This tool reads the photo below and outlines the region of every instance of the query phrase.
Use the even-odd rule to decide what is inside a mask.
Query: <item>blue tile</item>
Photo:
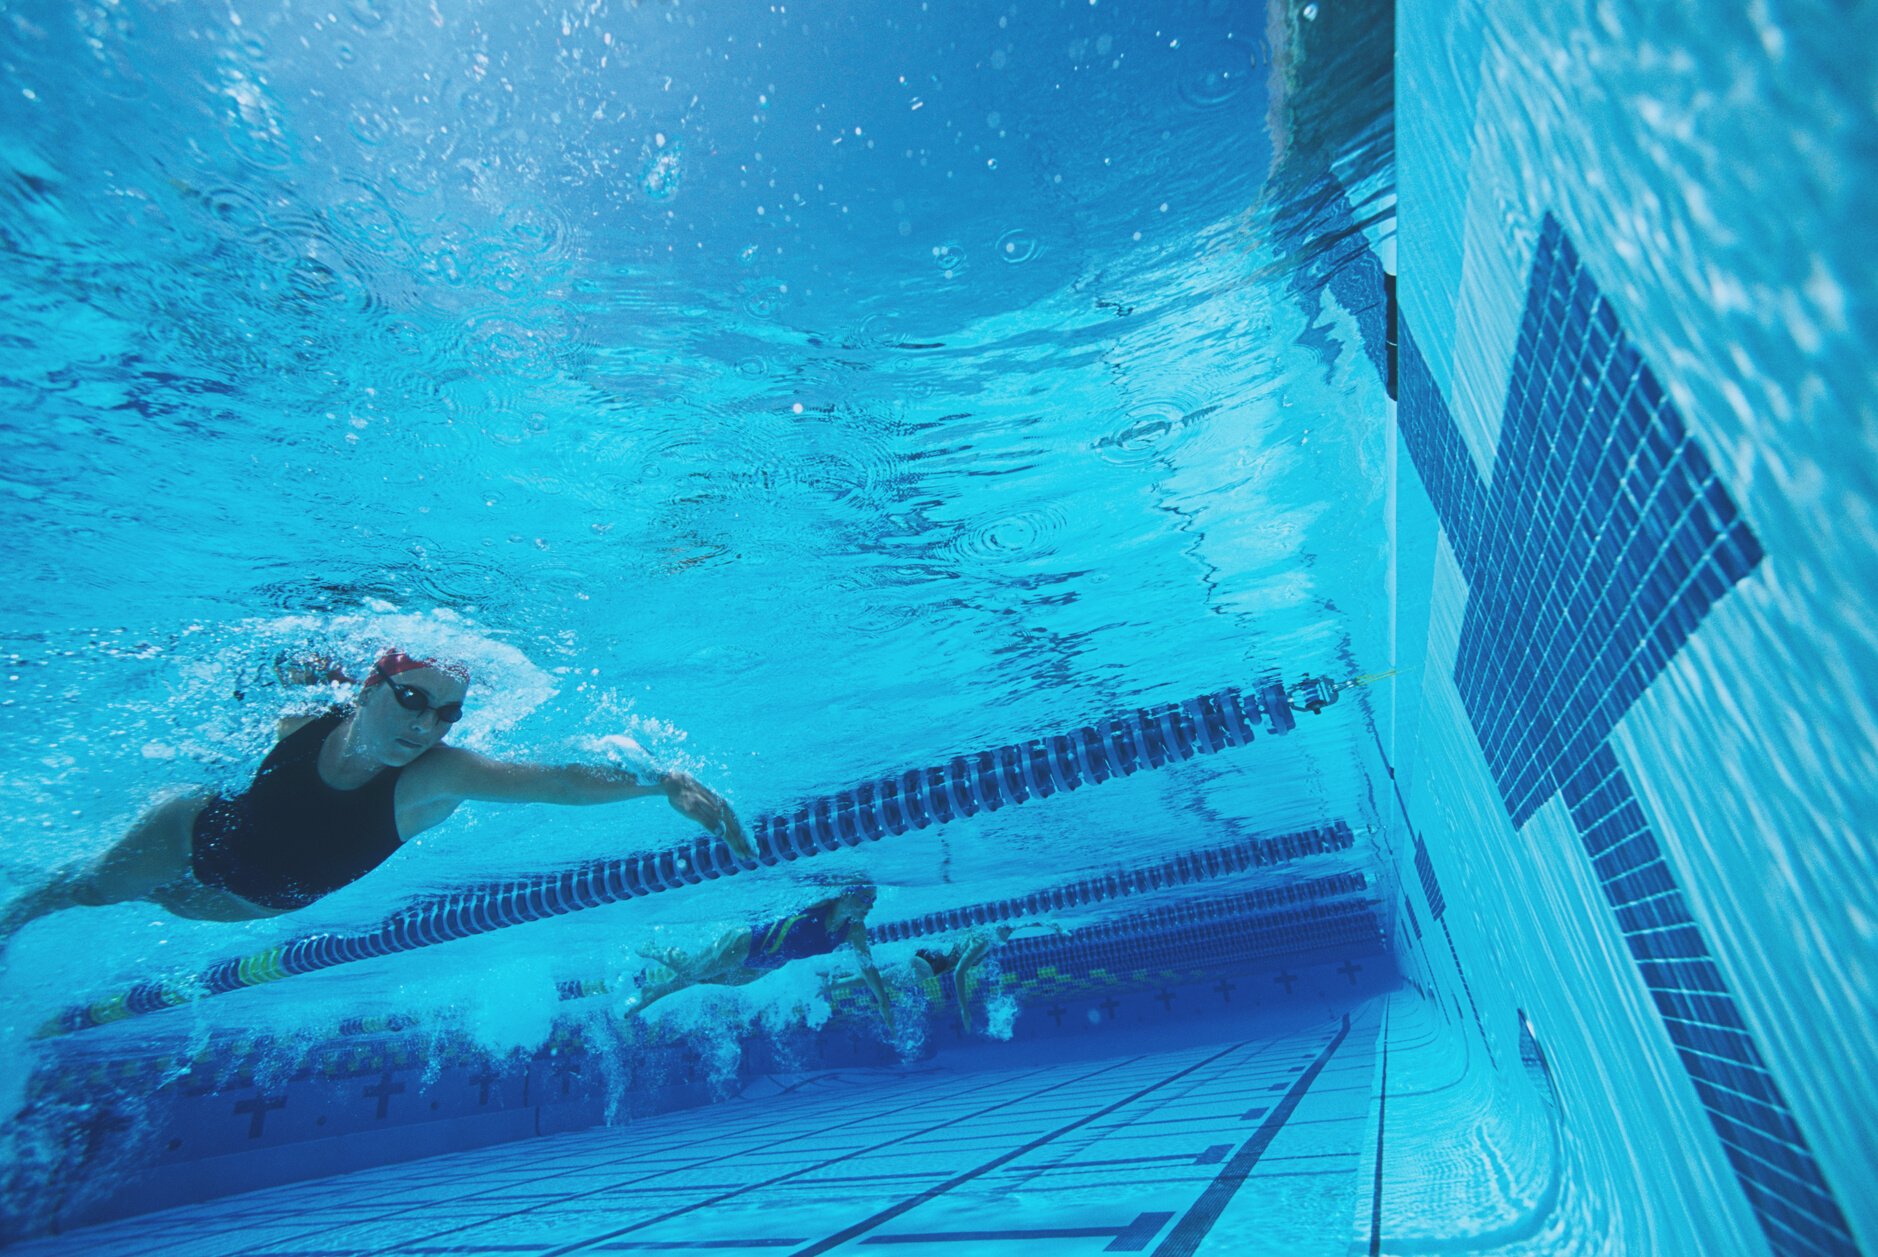
[[[1398,420],[1403,440],[1447,534],[1469,590],[1454,671],[1455,684],[1515,828],[1561,792],[1638,969],[1770,1243],[1777,1252],[1854,1252],[1847,1227],[1690,914],[1675,876],[1607,745],[1608,735],[1720,599],[1760,563],[1762,548],[1571,243],[1555,216],[1541,222],[1490,481],[1482,483],[1409,326],[1402,326]],[[1416,836],[1415,867],[1436,918],[1445,910],[1426,846]]]

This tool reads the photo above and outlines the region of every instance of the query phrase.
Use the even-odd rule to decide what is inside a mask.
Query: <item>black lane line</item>
[[[804,1166],[790,1172],[713,1196],[569,1245],[543,1250],[539,1257],[555,1257],[604,1244],[619,1237],[725,1201],[749,1192],[761,1190],[894,1145],[919,1138],[928,1133],[999,1110],[1138,1062],[1142,1057],[1138,1056],[1111,1064],[1082,1075],[934,1124],[918,1131],[897,1134],[885,1141]],[[1043,1071],[1032,1071],[1019,1076],[1020,1080]]]
[[[1242,1050],[1247,1043],[1233,1045],[1105,1107],[1033,1140],[1028,1143],[891,1206],[836,1233],[796,1251],[791,1257],[812,1257],[844,1243],[953,1189],[1071,1132],[1112,1113],[1234,1052]]]
[[[1216,1145],[1197,1154],[1189,1153],[1118,1158],[1086,1161],[1064,1161],[1033,1169],[1029,1167],[1008,1171],[1012,1173],[1031,1173],[1039,1175],[1056,1171],[1168,1162],[1196,1163],[1196,1158],[1216,1153],[1215,1161],[1224,1160],[1224,1154],[1232,1150],[1232,1145]]]
[[[855,1108],[868,1109],[856,1117],[812,1130],[808,1130],[763,1144],[708,1158],[704,1158],[633,1179],[610,1183],[583,1191],[566,1193],[553,1202],[535,1205],[400,1241],[389,1246],[364,1250],[366,1257],[381,1257],[413,1243],[423,1243],[480,1226],[607,1192],[631,1187],[660,1178],[777,1147],[808,1138],[818,1138],[843,1127],[874,1120],[921,1106],[918,1100],[894,1108],[879,1110],[869,1103],[873,1096],[844,1097],[855,1102],[835,1108],[836,1114]],[[967,1089],[960,1094],[969,1094],[1012,1079],[1000,1079]],[[467,1201],[479,1196],[500,1191],[501,1187],[493,1187],[460,1199]],[[1016,1082],[1044,1071],[1039,1069],[1016,1075]],[[397,1210],[376,1221],[381,1221],[413,1210]],[[955,1077],[933,1083],[934,1088],[959,1080]],[[922,1094],[932,1087],[920,1087],[915,1094]],[[547,1174],[540,1178],[553,1179],[557,1174]],[[592,1168],[604,1169],[603,1165]]]
[[[886,1234],[873,1236],[861,1242],[868,1245],[881,1245],[915,1243],[966,1243],[979,1244],[1009,1241],[1091,1238],[1110,1238],[1111,1242],[1104,1251],[1140,1251],[1174,1214],[1161,1212],[1139,1214],[1128,1223],[1118,1226],[1062,1227],[1057,1228]]]
[[[787,1247],[803,1242],[800,1238],[750,1238],[746,1239],[691,1241],[656,1241],[638,1242],[626,1241],[600,1246],[604,1251],[662,1251],[731,1249]]]
[[[1388,1039],[1390,1006],[1385,1005],[1381,1047],[1382,1062],[1378,1104],[1378,1125],[1369,1250],[1370,1257],[1381,1257],[1381,1244],[1382,1193],[1384,1178],[1384,1133],[1386,1113],[1388,1053]]]
[[[1345,1040],[1350,1030],[1350,1017],[1345,1013],[1341,1028],[1243,1147],[1235,1154],[1193,1207],[1177,1222],[1168,1236],[1154,1252],[1154,1257],[1191,1257],[1300,1102],[1324,1066]]]
[[[1148,1102],[1136,1110],[1122,1116],[1118,1121],[1090,1127],[1096,1136],[1065,1156],[1089,1151],[1112,1134],[1126,1135],[1137,1132],[1141,1127],[1198,1121],[1207,1115],[1217,1122],[1220,1118],[1216,1088],[1219,1073],[1230,1068],[1235,1077],[1259,1066],[1275,1045],[1289,1044],[1288,1037],[1281,1034],[1259,1042],[1238,1065],[1192,1076],[1165,1098]],[[1089,1164],[1085,1162],[1060,1161],[1037,1166],[1014,1165],[1000,1170],[999,1174],[1016,1176],[1005,1190],[1030,1190],[1037,1181],[1054,1172],[1058,1167]],[[1210,1113],[1182,1119],[1154,1119],[1149,1116],[1193,1105],[1205,1106]],[[1204,1152],[1193,1159],[1191,1164],[1218,1164],[1233,1152],[1234,1144],[1224,1144],[1206,1161]],[[1118,1163],[1164,1160],[1188,1161],[1186,1155],[1170,1158],[1118,1158]],[[1154,1237],[1150,1234],[1142,1239],[1142,1249]]]

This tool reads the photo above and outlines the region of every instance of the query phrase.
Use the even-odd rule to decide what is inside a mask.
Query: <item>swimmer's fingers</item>
[[[736,855],[745,860],[756,860],[756,851],[735,814],[726,804],[724,812],[725,822],[724,838]]]
[[[724,838],[735,854],[744,859],[755,859],[755,852],[728,802],[685,773],[671,773],[667,779],[670,802],[675,809]]]

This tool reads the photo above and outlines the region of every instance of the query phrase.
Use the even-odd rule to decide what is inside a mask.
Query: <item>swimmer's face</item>
[[[364,689],[358,707],[359,733],[372,755],[389,767],[407,765],[442,741],[450,725],[439,718],[437,709],[463,703],[467,690],[466,681],[450,673],[427,667],[400,672]]]
[[[840,915],[850,921],[863,921],[876,902],[877,892],[875,888],[870,886],[848,890],[840,900]]]

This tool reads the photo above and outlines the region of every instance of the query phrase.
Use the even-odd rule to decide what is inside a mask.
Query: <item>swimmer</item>
[[[210,921],[239,921],[269,917],[304,907],[369,873],[411,838],[443,822],[467,801],[593,805],[651,796],[664,796],[675,810],[724,838],[735,853],[749,860],[755,853],[728,803],[683,772],[634,773],[618,766],[509,763],[443,744],[449,728],[462,717],[470,679],[462,665],[389,650],[378,659],[351,705],[279,721],[276,742],[247,789],[230,797],[199,791],[159,803],[104,855],[19,898],[0,919],[0,947],[28,922],[63,909],[148,899],[177,916]],[[276,668],[283,681],[312,682],[346,678],[323,659],[313,667]]]
[[[626,1015],[643,1012],[650,1004],[694,985],[742,986],[795,960],[831,955],[844,944],[852,948],[858,959],[861,980],[872,994],[890,1031],[893,1025],[890,996],[870,953],[864,922],[876,899],[876,889],[862,882],[780,920],[731,931],[694,956],[676,949],[662,953],[640,953],[670,971],[672,976],[645,982],[626,1007]]]
[[[972,976],[995,949],[1000,948],[1011,939],[1016,926],[1000,923],[990,934],[975,930],[947,948],[919,948],[911,963],[914,977],[920,981],[939,978],[948,973],[953,975],[954,993],[963,1031],[971,1033],[970,1001],[975,983]],[[1062,926],[1048,922],[1029,922],[1059,935],[1067,932]]]

